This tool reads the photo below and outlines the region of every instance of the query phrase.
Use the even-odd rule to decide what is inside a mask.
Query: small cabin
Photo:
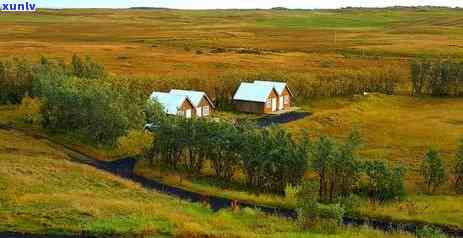
[[[162,105],[164,110],[166,114],[171,115],[183,116],[187,118],[193,117],[194,110],[195,108],[193,104],[190,99],[186,96],[177,94],[166,93],[162,92],[153,92],[150,97],[150,99],[156,101]]]
[[[274,87],[278,94],[278,108],[281,112],[281,110],[286,110],[284,111],[290,110],[291,106],[291,100],[293,96],[292,92],[291,91],[285,82],[262,81],[261,81],[254,81],[254,84],[263,85],[271,85]]]
[[[274,112],[278,111],[278,102],[279,96],[277,91],[272,85],[266,84],[245,83],[241,83],[241,84],[233,97],[233,100],[236,110],[242,112],[265,114]]]
[[[215,107],[213,103],[210,99],[205,92],[189,90],[184,90],[172,89],[169,94],[173,94],[185,96],[192,102],[194,108],[195,116],[198,117],[206,117],[211,115],[215,109]]]

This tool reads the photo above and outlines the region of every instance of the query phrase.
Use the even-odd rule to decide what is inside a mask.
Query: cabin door
[[[191,118],[192,114],[192,110],[191,109],[187,109],[186,112],[186,118]]]
[[[281,96],[279,98],[279,110],[283,110],[284,108],[284,98],[285,97]]]
[[[196,113],[197,117],[202,117],[202,107],[197,107],[196,109]]]
[[[273,112],[277,110],[277,98],[272,98],[272,110]]]

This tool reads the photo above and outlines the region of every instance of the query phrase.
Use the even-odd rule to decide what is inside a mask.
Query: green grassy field
[[[13,131],[0,130],[0,231],[12,231],[42,234],[76,234],[109,235],[114,234],[126,237],[290,237],[411,237],[404,234],[388,234],[363,228],[357,229],[347,227],[336,235],[326,235],[300,231],[291,221],[262,214],[250,209],[239,211],[222,211],[215,213],[205,206],[186,202],[142,188],[138,185],[87,166],[73,163],[55,146],[46,141],[35,139]]]

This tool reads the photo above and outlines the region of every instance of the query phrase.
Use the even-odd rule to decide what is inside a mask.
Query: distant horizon
[[[198,0],[194,1],[190,0],[159,0],[155,1],[147,0],[102,0],[98,1],[90,0],[81,0],[79,1],[67,0],[3,0],[2,3],[33,2],[40,8],[59,9],[68,9],[66,8],[81,9],[95,8],[112,9],[149,8],[161,8],[181,10],[216,10],[239,9],[247,10],[254,9],[260,9],[264,10],[281,7],[281,8],[306,10],[329,9],[358,8],[377,8],[406,7],[436,7],[463,8],[463,1],[459,0],[386,0],[379,2],[368,0],[346,0],[342,1],[334,0],[255,0],[251,1],[247,0],[220,1]]]
[[[136,9],[150,9],[157,10],[155,9],[176,10],[189,10],[194,11],[209,10],[213,11],[214,10],[278,10],[278,8],[286,10],[327,10],[362,9],[380,9],[403,8],[440,8],[459,9],[463,9],[463,7],[455,6],[457,7],[441,6],[420,5],[416,6],[402,6],[398,5],[396,6],[372,7],[350,7],[350,6],[335,8],[291,8],[283,7],[261,8],[203,8],[205,9],[197,8],[192,9],[190,8],[180,8],[158,7],[144,6],[122,7],[41,7],[40,9],[60,10],[71,9],[83,9],[81,10],[90,9],[117,9],[122,10],[127,9],[125,10]]]

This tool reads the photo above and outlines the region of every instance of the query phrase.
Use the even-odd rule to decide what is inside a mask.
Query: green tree
[[[355,152],[361,142],[359,131],[355,128],[351,133],[343,145],[338,146],[338,150],[336,154],[335,160],[333,164],[332,174],[330,180],[331,180],[329,200],[332,202],[339,196],[348,196],[352,193],[354,188],[356,187],[359,180],[360,170],[360,164],[356,155]]]
[[[368,180],[367,184],[362,187],[364,194],[375,201],[384,202],[396,199],[396,200],[401,199],[405,196],[404,178],[403,180],[404,171],[401,167],[389,168],[384,162],[380,161],[367,161],[364,166],[364,170]]]
[[[459,193],[463,193],[463,139],[461,139],[457,150],[456,157],[455,170],[454,168],[455,178],[455,183],[456,191]]]
[[[85,139],[95,143],[112,145],[116,143],[118,138],[126,134],[129,129],[142,128],[144,123],[144,111],[146,100],[144,97],[134,92],[129,92],[127,89],[114,87],[109,82],[96,80],[90,81],[51,73],[42,75],[38,84],[37,89],[43,102],[42,110],[43,120],[43,124],[46,128],[58,131],[76,133],[80,134]]]
[[[227,181],[230,181],[236,171],[239,167],[241,162],[240,155],[240,151],[242,148],[242,141],[239,132],[236,127],[230,124],[221,122],[223,123],[213,123],[211,127],[212,130],[210,134],[210,143],[209,158],[212,162],[212,166],[215,172],[217,177],[221,178]]]
[[[336,146],[335,142],[331,139],[327,137],[320,137],[319,141],[315,144],[312,153],[312,164],[319,178],[319,197],[321,201],[328,202],[329,200],[329,185],[330,187],[329,177],[330,171],[335,161],[337,155],[336,152]]]
[[[313,167],[319,178],[320,188],[319,193],[320,201],[327,203],[332,203],[340,196],[347,196],[351,194],[358,182],[360,171],[360,164],[355,153],[356,148],[360,145],[360,136],[357,130],[353,130],[348,139],[343,144],[339,144],[327,137],[322,137],[312,146],[310,154],[312,167]]]
[[[242,161],[248,184],[267,192],[272,192],[283,193],[285,189],[288,185],[295,186],[301,183],[302,179],[307,167],[306,155],[301,146],[294,141],[290,133],[286,130],[278,126],[274,126],[264,129],[259,129],[251,130],[244,134],[245,136],[241,141],[246,141],[241,152]]]
[[[297,222],[302,229],[309,229],[318,231],[318,232],[331,234],[335,233],[342,222],[342,219],[346,211],[338,204],[331,204],[327,205],[318,203],[317,198],[318,183],[308,182],[304,182],[301,186],[301,188],[297,196],[297,206],[296,210],[297,216]]]
[[[425,192],[430,193],[435,193],[438,187],[442,185],[445,182],[446,178],[445,170],[443,162],[439,154],[438,150],[431,148],[426,154],[421,166],[421,174],[424,180]]]
[[[147,131],[133,130],[133,129],[126,133],[128,134],[118,138],[117,146],[119,151],[125,155],[130,156],[143,156],[146,150],[153,142],[153,137]]]
[[[71,65],[71,74],[79,78],[96,79],[105,77],[106,74],[103,66],[95,62],[88,56],[85,57],[85,60],[83,60],[77,55],[73,55]]]

